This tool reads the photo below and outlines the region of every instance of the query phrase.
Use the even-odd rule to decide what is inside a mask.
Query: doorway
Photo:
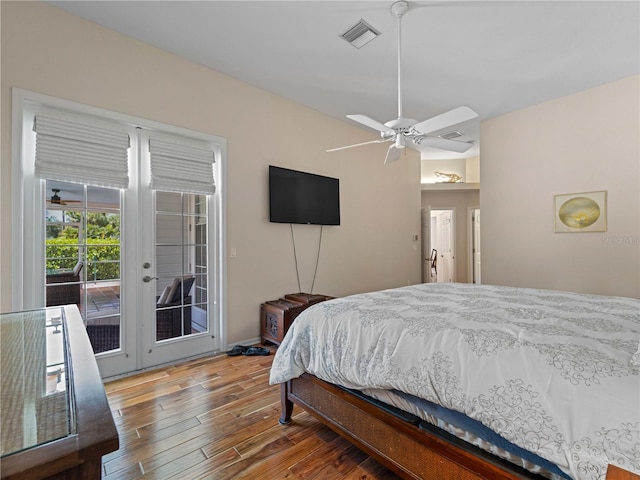
[[[421,209],[421,220],[422,242],[421,247],[422,267],[421,271],[422,277],[422,283],[433,283],[437,281],[436,273],[437,265],[433,260],[434,252],[431,247],[431,211],[430,206]]]
[[[472,283],[477,284],[481,284],[481,247],[480,224],[480,207],[471,207],[469,210],[469,220],[468,224],[469,238],[469,270]]]
[[[13,271],[18,272],[13,290],[12,307],[15,311],[65,304],[76,304],[80,309],[103,379],[219,350],[225,345],[224,305],[224,227],[223,184],[226,146],[224,139],[29,92],[14,89],[14,136],[13,169],[16,173],[12,191]],[[44,112],[50,116],[58,114],[72,120],[85,117],[100,124],[117,124],[128,133],[129,145],[124,156],[128,180],[125,187],[103,187],[92,178],[68,180],[54,168],[52,175],[38,175],[35,168],[37,155],[34,121]],[[203,193],[190,182],[172,188],[174,177],[165,175],[153,182],[149,138],[146,132],[152,132],[156,139],[171,138],[172,155],[157,159],[158,172],[167,157],[172,169],[181,162],[180,152],[189,152],[185,159],[200,155],[192,149],[204,151],[216,188]],[[165,290],[168,301],[159,302]]]
[[[139,309],[145,319],[141,338],[140,367],[145,368],[181,359],[189,352],[189,356],[219,349],[221,345],[216,310],[210,308],[218,281],[213,274],[216,264],[211,255],[216,249],[215,241],[210,241],[210,233],[217,231],[210,215],[210,200],[208,196],[183,192],[148,191],[143,194],[142,208],[152,213],[141,221],[142,261],[142,285]]]
[[[435,260],[435,266],[432,259],[431,267],[432,271],[431,278],[435,277],[435,282],[456,282],[455,232],[455,209],[433,208],[430,211],[430,239],[431,251],[430,258]]]

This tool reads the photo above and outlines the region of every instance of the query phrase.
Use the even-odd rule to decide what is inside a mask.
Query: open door
[[[421,210],[421,219],[422,241],[421,250],[422,266],[421,270],[422,274],[422,283],[429,283],[436,280],[431,278],[430,256],[431,252],[431,236],[430,232],[431,216],[431,210],[429,205]]]
[[[455,209],[431,209],[431,249],[437,250],[437,282],[456,282],[455,247]]]
[[[481,284],[481,257],[480,222],[480,208],[474,208],[472,212],[472,226],[471,230],[472,234],[472,263],[473,283],[477,284]]]

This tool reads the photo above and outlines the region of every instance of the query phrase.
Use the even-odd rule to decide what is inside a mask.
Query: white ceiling
[[[421,121],[460,105],[467,105],[480,114],[479,119],[455,127],[464,134],[462,140],[479,141],[479,121],[640,73],[640,1],[444,1],[412,1],[402,23],[404,116]],[[397,19],[389,12],[393,1],[54,1],[50,3],[69,12],[350,123],[344,115],[362,113],[383,123],[397,117]],[[383,34],[359,50],[348,44],[339,36],[362,18]],[[459,158],[479,155],[477,147],[462,155],[425,148],[421,158]],[[372,139],[379,138],[372,129]]]

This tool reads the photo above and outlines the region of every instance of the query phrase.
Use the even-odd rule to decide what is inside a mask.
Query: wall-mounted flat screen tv
[[[328,225],[340,225],[339,179],[269,165],[269,188],[270,222],[278,223]]]

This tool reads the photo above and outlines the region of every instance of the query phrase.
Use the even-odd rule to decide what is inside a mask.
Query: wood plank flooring
[[[293,421],[288,425],[279,425],[279,386],[268,385],[269,371],[273,356],[259,357],[241,356],[231,357],[224,355],[203,358],[109,382],[105,386],[120,438],[120,450],[103,457],[103,479],[133,479],[295,479],[397,480],[397,476],[366,455],[296,406]]]

